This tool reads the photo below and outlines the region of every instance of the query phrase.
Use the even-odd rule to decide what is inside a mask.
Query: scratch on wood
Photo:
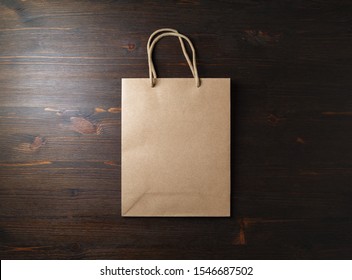
[[[0,163],[0,166],[10,167],[14,167],[29,166],[46,165],[52,164],[52,162],[48,161],[37,161],[35,162],[19,163]]]
[[[244,219],[240,219],[239,224],[240,228],[238,236],[237,235],[233,241],[233,244],[236,245],[245,245],[247,244],[245,234],[245,229],[246,223],[245,225]]]
[[[110,57],[104,56],[103,57],[97,56],[62,56],[54,55],[56,56],[44,55],[4,55],[6,56],[1,55],[0,58],[5,59],[14,59],[19,58],[17,59],[24,58],[47,58],[52,59],[50,58],[65,59],[78,59],[97,60],[115,60],[118,58],[114,57]],[[5,29],[0,29],[0,31],[3,31]],[[10,29],[7,31],[11,31],[13,29]]]
[[[42,247],[16,247],[11,249],[11,251],[23,252],[32,251],[39,249],[47,248],[50,246],[44,246]]]
[[[331,116],[339,116],[337,115],[344,116],[352,116],[352,112],[322,112],[322,115]]]
[[[56,108],[48,107],[47,107],[43,110],[51,112],[59,112],[60,110]]]
[[[79,115],[80,113],[81,112],[77,109],[60,109],[53,107],[47,107],[43,110],[50,112],[56,112],[56,115],[64,117],[75,116]]]
[[[305,145],[305,140],[303,138],[299,137],[297,137],[296,140],[296,142],[303,145],[304,143]]]
[[[13,248],[12,251],[22,251],[20,252],[27,251],[32,251],[36,248],[34,247],[15,247],[17,248]]]
[[[99,135],[103,134],[104,130],[102,125],[99,124],[96,126],[97,128],[96,134]]]
[[[117,113],[121,112],[121,108],[115,107],[111,107],[113,108],[109,108],[108,111],[110,113]]]
[[[281,117],[280,117],[274,114],[269,114],[267,117],[267,119],[268,123],[272,126],[276,126],[280,123],[286,119]]]
[[[118,164],[114,161],[105,161],[104,164],[114,166],[118,166]]]
[[[273,45],[278,42],[282,34],[280,33],[273,34],[265,31],[257,30],[244,30],[244,39],[249,43],[256,46],[268,46]]]
[[[317,176],[320,174],[318,172],[310,171],[303,171],[298,174],[302,175]]]
[[[246,228],[251,225],[261,223],[284,223],[297,222],[301,222],[306,220],[304,219],[274,219],[256,218],[244,218],[242,219],[245,227]]]
[[[243,220],[241,220],[240,225],[239,239],[239,243],[240,245],[244,245],[246,244],[245,231],[245,223],[244,225]]]
[[[59,110],[56,114],[59,116],[67,117],[69,116],[73,116],[71,115],[75,116],[79,115],[80,111],[79,113],[79,110],[71,110],[63,109],[65,110]]]
[[[62,27],[24,27],[20,28],[12,28],[0,29],[0,31],[17,31],[34,30],[72,30],[73,28],[66,27],[68,28]],[[22,0],[23,2],[25,1],[23,0]]]
[[[101,113],[106,112],[106,110],[100,107],[97,107],[94,109],[95,113]]]
[[[177,1],[177,4],[184,5],[199,5],[200,3],[200,1],[198,0],[181,0]]]

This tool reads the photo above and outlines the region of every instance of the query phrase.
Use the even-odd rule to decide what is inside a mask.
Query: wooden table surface
[[[0,0],[0,258],[5,259],[294,259],[347,259],[352,257],[352,1],[317,0],[279,1],[252,1],[248,0],[222,1],[94,1]],[[190,36],[196,47],[200,77],[230,77],[232,81],[232,218],[122,218],[120,209],[121,117],[121,77],[148,77],[146,42],[151,32],[162,27],[172,27]],[[161,77],[192,77],[176,39],[166,38],[156,46],[155,60]]]

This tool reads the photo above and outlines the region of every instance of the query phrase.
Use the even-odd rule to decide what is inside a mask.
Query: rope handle
[[[182,50],[185,57],[191,70],[193,76],[195,80],[197,87],[200,87],[200,80],[197,69],[196,62],[195,50],[193,45],[189,38],[182,34],[177,31],[178,30],[167,28],[163,28],[165,29],[160,29],[151,34],[147,44],[148,63],[149,67],[149,75],[151,87],[155,87],[157,75],[156,73],[152,59],[152,54],[156,43],[162,38],[168,36],[174,36],[179,38]],[[183,38],[188,43],[191,49],[192,53],[192,61],[190,60],[183,42]],[[159,33],[162,33],[159,35],[153,40],[154,36]]]
[[[179,33],[177,30],[169,28],[164,28],[156,31],[151,34],[148,40],[147,46],[147,50],[148,56],[149,58],[150,46],[151,42],[153,38],[154,38],[156,34],[164,32],[170,32]],[[193,68],[192,63],[189,57],[182,38],[180,36],[179,38],[180,44],[184,55],[192,72],[192,75],[194,75],[194,72]],[[154,79],[157,76],[154,65],[152,60],[149,61],[150,66],[149,71],[149,76],[152,76]]]

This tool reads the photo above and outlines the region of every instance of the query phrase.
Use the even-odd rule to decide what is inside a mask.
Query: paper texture
[[[122,216],[230,216],[230,79],[224,78],[202,78],[200,88],[195,87],[194,78],[158,78],[155,88],[150,86],[150,80],[144,78],[122,79]]]

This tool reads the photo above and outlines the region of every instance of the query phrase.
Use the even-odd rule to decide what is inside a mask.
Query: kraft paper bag
[[[153,33],[148,42],[148,57],[150,78],[132,78],[122,79],[122,216],[168,216],[181,217],[210,216],[219,217],[230,216],[230,78],[199,78],[197,72],[194,47],[189,39],[173,29],[161,29]],[[166,36],[175,36],[179,38],[181,46],[194,78],[157,78],[152,59],[152,52],[156,42]],[[193,57],[191,61],[183,44],[183,40],[187,41],[192,51]]]

